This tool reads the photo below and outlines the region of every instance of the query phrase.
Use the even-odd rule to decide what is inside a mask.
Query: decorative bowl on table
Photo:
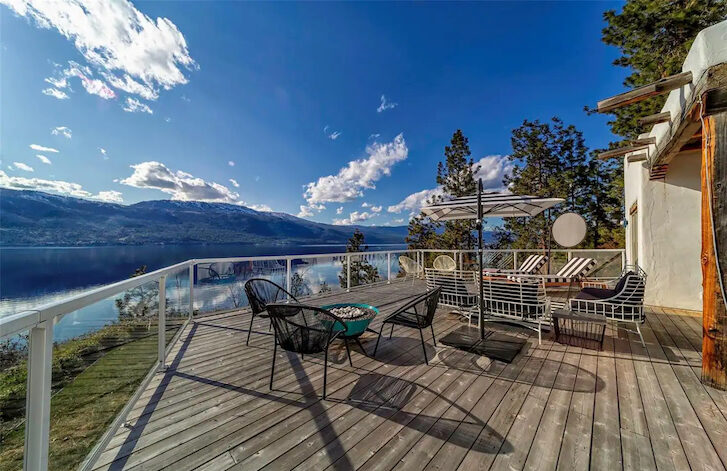
[[[345,323],[347,327],[344,337],[351,338],[360,336],[367,328],[371,322],[379,313],[378,308],[367,304],[353,303],[341,303],[321,306],[335,315]],[[337,325],[336,330],[342,330]],[[331,321],[323,321],[324,324]]]

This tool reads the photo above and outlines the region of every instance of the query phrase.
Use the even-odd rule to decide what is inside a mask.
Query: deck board
[[[603,351],[556,344],[547,333],[541,346],[532,332],[495,323],[486,326],[527,338],[527,345],[511,364],[478,357],[432,342],[430,332],[425,335],[429,365],[424,364],[418,331],[398,327],[391,340],[384,336],[374,359],[353,348],[351,368],[342,345],[332,346],[328,374],[329,401],[320,400],[323,376],[322,355],[300,356],[278,351],[274,391],[268,388],[273,341],[266,319],[255,318],[249,347],[245,345],[250,318],[245,310],[198,317],[188,325],[169,354],[169,370],[154,377],[127,417],[128,427],[120,427],[102,452],[92,469],[254,470],[323,469],[402,470],[507,469],[726,469],[727,452],[727,393],[703,385],[699,380],[701,360],[701,321],[693,313],[651,307],[643,327],[646,349],[635,334],[609,325]],[[386,315],[426,288],[421,282],[397,281],[311,299],[311,303],[363,302],[375,305]],[[434,321],[437,338],[463,324],[458,315],[440,308]],[[380,399],[351,400],[350,396],[371,390],[391,392]],[[377,336],[368,332],[361,338],[367,352],[372,352]],[[371,327],[377,331],[381,320],[375,320]]]

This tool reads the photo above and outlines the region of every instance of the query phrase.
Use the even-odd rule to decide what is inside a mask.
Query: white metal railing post
[[[391,252],[388,252],[387,255],[387,284],[390,284],[391,282]]]
[[[518,253],[515,249],[513,252],[513,270],[517,270],[518,266]]]
[[[350,292],[351,284],[351,259],[350,254],[346,254],[347,276],[347,284],[346,286],[347,292]]]
[[[462,269],[463,271],[463,253],[462,251],[458,251],[458,262],[460,272]]]
[[[292,276],[292,259],[287,257],[286,262],[286,289],[289,293],[291,292]]]
[[[624,271],[627,264],[626,258],[626,254],[625,249],[622,249],[621,254],[621,266],[622,272]]]
[[[191,264],[189,268],[189,317],[192,318],[194,313],[194,278],[195,264]]]
[[[48,470],[51,386],[53,335],[53,321],[49,320],[41,323],[29,330],[29,337],[27,371],[26,418],[24,453],[24,470]]]
[[[158,313],[158,371],[162,371],[165,369],[166,351],[166,338],[165,340],[166,327],[166,275],[162,275],[159,280],[158,301],[159,308]]]

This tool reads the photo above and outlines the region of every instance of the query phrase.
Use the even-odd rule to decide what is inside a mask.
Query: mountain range
[[[147,201],[126,205],[95,201],[28,190],[0,189],[0,246],[77,246],[224,243],[280,245],[287,244],[344,244],[356,228],[362,230],[368,244],[402,244],[407,233],[407,227],[342,226],[319,223],[278,212],[260,212],[247,207],[234,204],[163,200]]]

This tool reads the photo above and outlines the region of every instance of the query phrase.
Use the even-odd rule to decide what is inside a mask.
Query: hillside
[[[163,200],[142,202],[131,205],[106,203],[27,190],[0,189],[0,246],[71,246],[223,243],[266,244],[328,244],[345,242],[357,227],[365,233],[367,243],[375,244],[403,243],[407,230],[406,226],[394,227],[338,226],[313,222],[284,213],[260,212],[243,206],[228,204]]]

